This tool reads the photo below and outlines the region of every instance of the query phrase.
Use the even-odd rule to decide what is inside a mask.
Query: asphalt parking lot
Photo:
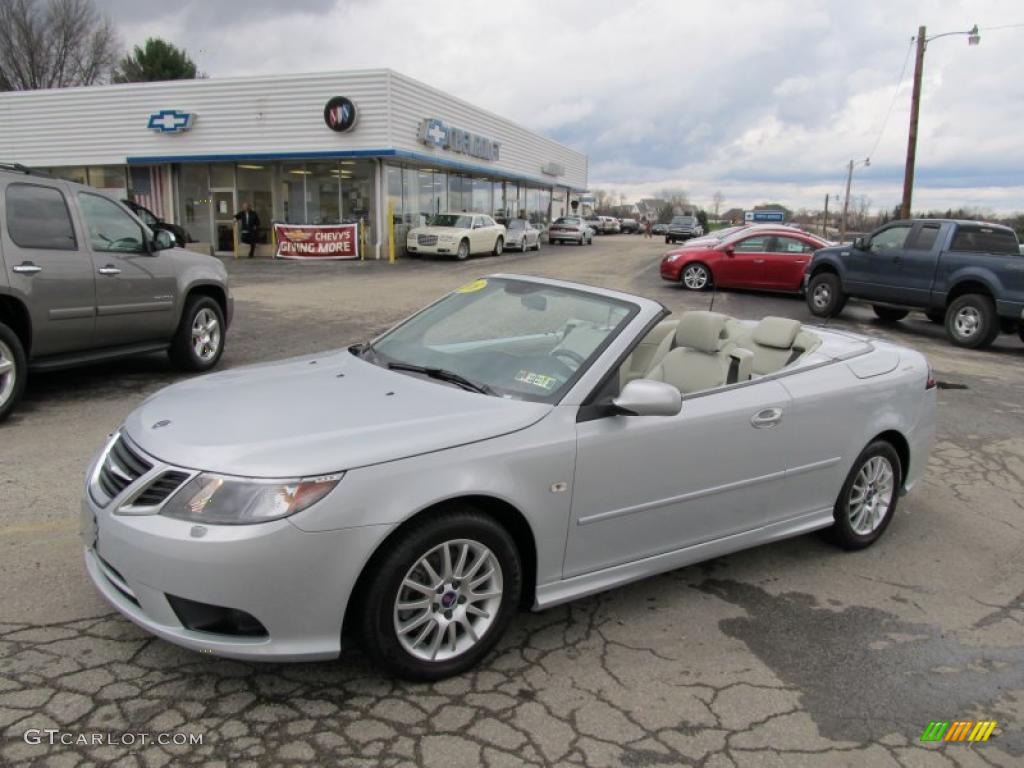
[[[888,326],[875,321],[868,307],[850,306],[835,324],[897,340],[927,353],[941,381],[939,435],[925,482],[903,502],[886,536],[868,551],[843,553],[817,534],[721,558],[538,614],[522,614],[487,663],[471,674],[430,686],[399,683],[379,676],[356,649],[335,662],[295,665],[248,665],[194,654],[143,634],[102,602],[86,579],[77,535],[78,500],[86,462],[108,432],[150,393],[180,378],[160,356],[34,378],[21,408],[0,430],[0,764],[267,765],[297,764],[487,766],[532,764],[758,766],[1022,765],[1024,751],[1024,343],[1006,335],[988,352],[955,350],[923,316]],[[323,350],[366,339],[429,300],[481,274],[504,271],[568,278],[652,296],[672,309],[707,308],[712,294],[693,294],[661,282],[656,268],[664,243],[624,235],[599,238],[593,247],[545,246],[541,252],[453,262],[345,263],[230,262],[237,310],[221,369]],[[202,746],[25,743],[25,730],[51,728],[74,734],[178,732],[203,736]],[[775,313],[812,322],[800,298],[724,292],[715,296],[715,309],[748,319]],[[984,744],[922,744],[921,731],[933,720],[996,720],[996,733]]]

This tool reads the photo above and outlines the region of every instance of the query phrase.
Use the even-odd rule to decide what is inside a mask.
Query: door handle
[[[38,266],[31,262],[25,262],[12,268],[12,271],[19,274],[32,275],[36,274],[42,271],[42,267]]]
[[[750,420],[751,425],[755,428],[761,429],[773,427],[781,421],[783,413],[781,408],[774,407],[761,410],[752,416]]]
[[[102,267],[97,270],[99,274],[107,276],[115,276],[121,273],[121,270],[111,265],[106,266]]]
[[[766,260],[762,259],[755,259],[754,258],[753,263],[758,264],[762,264]]]

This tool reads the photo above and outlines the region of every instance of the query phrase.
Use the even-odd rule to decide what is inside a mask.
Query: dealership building
[[[401,254],[406,229],[423,223],[429,215],[445,210],[487,213],[499,218],[526,217],[541,225],[569,211],[587,186],[587,156],[503,118],[391,70],[193,80],[0,93],[0,162],[14,162],[105,190],[108,194],[137,201],[165,220],[183,225],[196,249],[228,254],[236,248],[235,214],[248,201],[259,214],[261,253],[271,254],[272,222],[296,224],[358,223],[364,258],[386,258],[393,228],[397,253]]]

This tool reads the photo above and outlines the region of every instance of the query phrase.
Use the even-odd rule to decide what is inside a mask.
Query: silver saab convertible
[[[148,399],[110,436],[89,469],[82,507],[87,572],[104,597],[135,623],[170,642],[228,657],[279,661],[332,658],[354,636],[377,665],[408,679],[437,679],[467,670],[492,649],[521,605],[538,610],[690,563],[827,527],[850,550],[878,540],[894,516],[898,499],[922,477],[934,434],[935,385],[924,357],[904,347],[776,317],[749,323],[708,311],[689,311],[674,320],[658,301],[556,280],[498,274],[464,285],[371,342],[307,357],[214,374],[173,385]]]

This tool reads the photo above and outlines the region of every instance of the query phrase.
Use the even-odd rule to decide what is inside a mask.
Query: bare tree
[[[0,0],[0,91],[41,89],[85,85],[103,82],[108,78],[119,54],[119,45],[112,21],[97,10],[91,0]]]
[[[725,199],[721,191],[716,191],[713,196],[713,207],[715,220],[719,218],[719,211],[721,206]]]

